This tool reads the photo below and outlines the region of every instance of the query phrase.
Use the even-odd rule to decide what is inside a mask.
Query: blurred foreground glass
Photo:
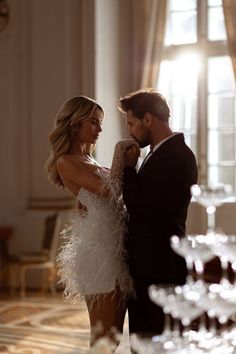
[[[174,234],[171,238],[171,246],[174,251],[181,256],[185,258],[188,271],[187,284],[191,285],[194,281],[193,276],[193,267],[195,267],[197,278],[197,280],[203,281],[204,264],[212,259],[213,259],[214,255],[208,245],[205,241],[205,235],[188,235],[184,237],[180,237]]]
[[[207,225],[208,229],[206,233],[215,232],[216,226],[215,220],[216,208],[223,205],[225,203],[232,203],[236,201],[235,195],[232,193],[232,189],[231,185],[225,184],[218,184],[210,186],[202,185],[198,185],[196,184],[191,186],[191,191],[192,195],[199,204],[205,207],[207,215]]]

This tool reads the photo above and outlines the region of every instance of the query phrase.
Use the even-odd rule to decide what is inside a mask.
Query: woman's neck
[[[79,144],[75,145],[75,143],[70,150],[70,153],[74,155],[79,155],[84,156],[88,155],[87,153],[86,144]]]

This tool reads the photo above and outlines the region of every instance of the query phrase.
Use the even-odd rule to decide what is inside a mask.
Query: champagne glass
[[[215,218],[216,208],[226,203],[232,203],[236,201],[235,195],[232,194],[232,189],[231,185],[221,183],[221,184],[212,185],[208,186],[202,185],[198,185],[196,184],[191,186],[191,191],[192,195],[196,200],[199,204],[206,208],[207,216],[208,232],[214,231],[216,227]]]
[[[220,280],[221,285],[222,285],[227,288],[231,286],[231,285],[228,279],[228,268],[229,256],[227,251],[226,250],[225,245],[227,244],[228,236],[222,233],[209,233],[206,237],[206,241],[211,249],[213,254],[218,257],[219,257],[221,265],[222,272],[221,281]]]
[[[174,236],[171,236],[170,243],[173,250],[179,255],[185,258],[187,268],[188,272],[187,281],[187,285],[188,283],[190,287],[194,282],[193,275],[193,265],[194,265],[192,257],[189,254],[189,250],[188,241],[186,237],[180,237],[176,235],[172,235]]]
[[[208,291],[197,301],[197,305],[201,307],[202,309],[206,310],[210,318],[217,317],[219,321],[221,324],[225,324],[230,317],[236,313],[236,309],[235,304],[230,303],[230,301],[228,302],[226,298],[226,290],[223,285],[217,284],[210,284],[208,287]],[[225,296],[221,295],[225,294]]]
[[[173,294],[174,285],[169,285],[165,284],[161,286],[159,286],[153,285],[149,286],[148,291],[149,296],[152,301],[157,305],[162,307],[165,315],[165,319],[164,328],[162,335],[162,337],[168,338],[171,334],[171,320],[169,304],[167,300],[169,295]]]
[[[185,237],[180,237],[174,234],[171,238],[171,246],[175,252],[184,257],[186,261],[188,272],[187,282],[190,286],[193,282],[192,271],[193,273],[193,266],[194,264],[197,275],[197,278],[201,281],[203,280],[204,264],[205,263],[211,260],[214,256],[210,248],[205,240],[205,235],[188,235]]]
[[[186,328],[191,324],[191,322],[203,314],[204,312],[201,307],[196,306],[196,302],[192,300],[195,300],[189,296],[186,297],[185,290],[183,286],[176,286],[173,295],[170,300],[171,302],[170,310],[173,318],[179,318],[181,321],[182,325]]]
[[[162,342],[158,341],[152,341],[152,339],[143,338],[139,336],[136,334],[132,334],[130,337],[130,344],[132,349],[138,354],[159,354],[170,353],[168,349],[166,351],[165,347]]]
[[[190,352],[193,353],[203,353],[195,344],[191,342],[191,331],[188,330],[190,325],[192,321],[202,315],[204,311],[199,307],[198,308],[192,300],[191,302],[191,296],[187,299],[185,296],[185,286],[175,286],[177,285],[168,286],[164,285],[158,285],[160,286],[152,285],[148,289],[150,298],[153,302],[163,307],[165,314],[167,308],[169,313],[175,321],[175,324],[180,323],[176,321],[180,321],[184,327],[184,330],[182,336],[180,331],[173,333],[169,332],[167,337],[163,336],[157,336],[157,342],[162,342],[164,348],[169,350],[168,353],[181,353],[185,354]],[[151,339],[154,343],[156,336]]]
[[[191,322],[202,314],[203,310],[195,305],[194,301],[191,300],[191,297],[186,298],[185,291],[184,287],[180,286],[176,286],[174,285],[170,287],[166,288],[162,286],[151,285],[149,288],[149,295],[152,301],[157,304],[162,306],[163,308],[167,307],[169,312],[174,319],[179,319],[185,327],[189,326]]]
[[[236,266],[236,235],[227,235],[225,241],[223,245],[224,250],[228,260],[234,273],[234,277],[233,282],[235,288]],[[236,288],[235,289],[236,291]]]

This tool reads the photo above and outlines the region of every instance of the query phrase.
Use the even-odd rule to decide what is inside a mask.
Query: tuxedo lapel
[[[145,159],[143,162],[143,163],[140,168],[138,172],[138,174],[142,174],[149,173],[150,169],[152,169],[153,163],[154,165],[159,158],[158,150],[155,151],[155,152],[151,154],[151,155],[145,163],[144,164]]]
[[[143,168],[144,166],[148,161],[151,157],[150,155],[152,155],[152,151],[149,151],[149,152],[144,159],[138,171],[139,174],[140,172]]]
[[[179,133],[168,140],[161,145],[158,149],[153,152],[146,163],[142,164],[138,172],[139,175],[149,174],[153,166],[157,163],[160,158],[165,160],[165,155],[169,153],[171,150],[175,150],[177,149],[184,144],[184,137],[182,133]]]

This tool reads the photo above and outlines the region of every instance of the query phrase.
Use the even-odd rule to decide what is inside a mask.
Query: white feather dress
[[[65,286],[65,293],[66,297],[74,301],[86,295],[92,295],[105,294],[115,290],[117,282],[122,292],[124,297],[126,297],[133,294],[133,284],[126,265],[126,256],[124,248],[124,239],[126,227],[125,223],[123,203],[118,197],[108,198],[97,195],[83,188],[81,188],[78,194],[78,200],[88,209],[85,214],[75,210],[75,215],[70,226],[63,231],[64,242],[57,259],[61,281]],[[108,170],[98,167],[97,172],[104,180],[104,185],[109,185],[112,189],[111,177]],[[121,170],[121,165],[117,164],[118,159],[116,158],[116,166],[114,176],[117,176],[117,165]],[[114,191],[114,197],[118,193]]]

